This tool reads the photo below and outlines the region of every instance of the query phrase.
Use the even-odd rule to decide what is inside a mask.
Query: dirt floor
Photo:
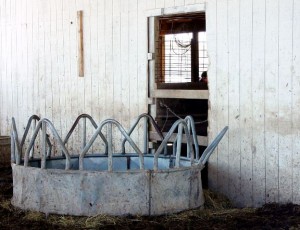
[[[274,204],[270,204],[258,209],[238,209],[232,208],[228,200],[221,196],[213,193],[207,190],[205,191],[206,203],[204,210],[195,210],[183,212],[178,214],[156,217],[142,217],[138,216],[118,217],[113,217],[102,215],[91,217],[78,217],[55,215],[46,215],[38,212],[24,211],[13,207],[10,202],[13,190],[12,185],[11,168],[0,168],[0,229],[300,229],[300,206],[291,204],[282,205]]]

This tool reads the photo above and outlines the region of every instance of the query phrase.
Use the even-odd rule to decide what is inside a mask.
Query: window
[[[204,80],[200,77],[205,75],[208,67],[208,61],[205,26],[205,13],[198,13],[196,14],[178,15],[170,17],[159,17],[159,34],[156,46],[156,52],[158,55],[156,61],[156,82],[158,85],[172,83],[186,83],[195,83],[204,82]]]

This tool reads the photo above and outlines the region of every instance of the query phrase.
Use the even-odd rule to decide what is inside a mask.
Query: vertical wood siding
[[[128,129],[136,115],[147,111],[147,96],[148,92],[147,77],[147,10],[204,3],[206,4],[206,11],[208,47],[210,61],[209,76],[209,138],[210,140],[227,124],[230,129],[209,161],[209,187],[225,194],[238,206],[259,206],[267,202],[289,202],[300,203],[300,130],[300,1],[296,0],[108,0],[54,0],[50,1],[32,0],[0,0],[0,135],[10,134],[11,116],[16,117],[19,130],[23,130],[29,116],[34,114],[51,119],[63,137],[77,116],[82,113],[90,113],[97,122],[110,117],[118,119]],[[85,77],[78,77],[77,61],[78,49],[77,21],[76,16],[77,10],[83,10]],[[74,152],[82,143],[78,135],[73,137],[68,148]],[[138,131],[134,136],[142,137]],[[90,127],[89,134],[94,131]],[[119,133],[113,132],[119,138]],[[95,147],[93,151],[101,150]]]
[[[299,130],[299,61],[300,50],[299,45],[299,1],[267,0],[222,0],[220,1],[207,1],[207,21],[208,43],[211,65],[209,71],[209,91],[210,95],[209,134],[211,139],[222,126],[229,125],[229,132],[218,149],[217,153],[209,160],[209,182],[211,187],[226,194],[238,206],[260,206],[266,202],[278,202],[282,203],[291,202],[299,203]]]

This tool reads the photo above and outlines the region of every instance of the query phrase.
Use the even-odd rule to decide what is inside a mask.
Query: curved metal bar
[[[36,115],[32,115],[29,119],[27,125],[25,129],[25,131],[22,138],[21,144],[22,148],[24,144],[28,133],[32,122],[33,120],[40,121],[40,117]]]
[[[195,148],[196,160],[199,160],[199,146],[196,132],[195,123],[193,117],[189,115],[185,117],[185,121],[187,122],[189,131],[191,131],[193,140],[193,143]]]
[[[97,124],[91,116],[87,114],[82,114],[78,116],[72,126],[68,133],[64,139],[63,143],[66,144],[68,141],[73,132],[78,124],[80,120],[80,119],[84,118],[88,118],[91,123],[94,127],[96,129],[98,128]],[[108,143],[106,139],[102,133],[101,131],[99,134],[99,135],[104,142],[105,144],[105,152],[107,155],[108,149]],[[85,144],[84,145],[85,147]]]
[[[107,119],[100,123],[100,124],[96,131],[85,147],[82,151],[79,156],[79,170],[83,170],[83,159],[86,154],[91,147],[95,140],[98,135],[101,131],[105,124],[112,124],[116,125],[119,130],[124,137],[126,138],[129,143],[137,153],[139,155],[140,165],[140,169],[144,169],[144,161],[143,154],[141,151],[134,142],[129,135],[122,126],[119,122],[113,119]],[[112,157],[112,146],[109,146],[108,157]],[[112,133],[108,134],[109,135]]]
[[[226,132],[227,132],[228,128],[228,126],[225,126],[222,130],[212,142],[204,151],[202,155],[199,160],[198,164],[200,164],[204,165],[207,161],[213,152],[214,150],[222,139]]]
[[[17,165],[19,165],[21,161],[21,147],[19,142],[18,135],[17,131],[14,117],[12,117],[12,123],[11,140],[11,159],[14,159]]]
[[[44,124],[45,128],[47,125],[50,129],[55,139],[57,140],[58,144],[62,149],[63,153],[64,153],[66,158],[66,162],[65,169],[70,169],[70,156],[63,142],[52,123],[47,119],[45,118],[39,121],[33,134],[27,150],[24,157],[24,166],[26,167],[28,166],[29,156],[30,150],[33,148],[34,144],[36,138],[38,133]],[[41,147],[45,149],[45,146],[44,147]],[[45,145],[45,142],[44,144]]]
[[[163,135],[155,121],[153,117],[150,115],[146,113],[142,113],[144,114],[139,115],[134,123],[130,129],[128,133],[129,135],[130,136],[138,124],[141,119],[143,118],[148,119],[153,126],[156,131],[160,137],[162,142],[163,138],[164,139]],[[146,148],[148,148],[148,139],[146,135],[144,142],[144,153],[146,153]],[[124,138],[122,142],[122,153],[126,154],[125,153],[125,148],[126,138]],[[146,128],[147,127],[143,128],[146,129]]]
[[[164,147],[166,146],[168,142],[175,130],[179,125],[180,124],[182,124],[184,131],[186,135],[187,143],[189,146],[190,152],[193,154],[190,154],[191,158],[191,162],[193,165],[194,157],[194,151],[192,147],[190,135],[188,131],[188,128],[185,120],[181,119],[179,119],[174,123],[169,131],[160,145],[157,150],[154,154],[154,163],[153,167],[154,171],[157,171],[158,169],[158,157],[161,153]],[[180,153],[180,151],[176,153],[176,154]],[[179,164],[179,162],[177,162],[178,164]]]
[[[27,136],[33,120],[36,121],[40,121],[40,117],[36,115],[32,115],[29,119],[27,123],[27,125],[25,129],[25,131],[22,138],[21,143],[20,145],[21,149],[22,150]],[[46,137],[46,141],[48,145],[48,149],[47,156],[50,157],[52,149],[52,145],[49,139],[48,134]],[[33,155],[34,148],[33,150],[32,148],[32,151],[30,155],[31,158]]]

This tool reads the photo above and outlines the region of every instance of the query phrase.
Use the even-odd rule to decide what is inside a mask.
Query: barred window
[[[206,38],[205,25],[205,13],[197,13],[199,14],[186,15],[182,16],[162,17],[159,20],[159,35],[156,47],[157,47],[156,52],[158,56],[156,64],[156,83],[179,83],[198,82],[204,79],[200,77],[205,75],[208,67],[208,59]]]

